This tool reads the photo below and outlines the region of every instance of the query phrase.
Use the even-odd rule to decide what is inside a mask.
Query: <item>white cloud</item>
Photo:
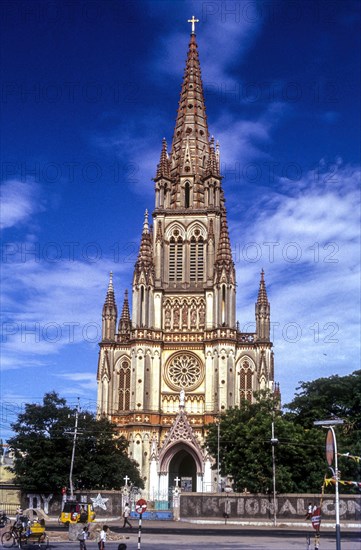
[[[290,182],[280,181],[280,190],[269,190],[267,199],[260,210],[252,209],[252,218],[238,219],[230,218],[231,237],[239,236],[240,247],[233,247],[237,254],[236,261],[238,285],[239,319],[241,323],[254,320],[254,302],[257,296],[260,269],[265,268],[274,334],[276,379],[280,381],[285,401],[290,401],[299,380],[309,380],[333,374],[347,374],[359,367],[360,357],[359,346],[355,346],[355,342],[359,342],[360,310],[360,198],[359,190],[360,168],[343,165],[339,158],[336,170],[332,169],[334,181],[330,184],[329,173],[325,169],[318,179],[312,171],[303,175],[300,181],[290,187]]]
[[[96,263],[88,263],[72,261],[52,263],[31,261],[3,264],[3,319],[2,328],[3,360],[2,365],[3,369],[12,369],[45,366],[49,360],[68,346],[83,344],[94,349],[101,338],[101,309],[104,302],[107,286],[107,273],[114,270],[114,284],[120,313],[122,305],[122,297],[119,286],[119,276],[125,272],[128,282],[131,276],[132,264],[120,263],[114,269],[114,263],[106,260]]]
[[[29,222],[33,214],[43,210],[43,205],[40,196],[40,186],[35,182],[31,181],[8,180],[3,183],[0,190],[1,194],[1,214],[0,227],[4,229],[8,228]]]

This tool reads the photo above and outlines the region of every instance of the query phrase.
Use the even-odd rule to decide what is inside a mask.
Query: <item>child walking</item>
[[[78,550],[87,550],[86,545],[86,541],[89,535],[88,527],[86,526],[84,526],[78,537],[78,538],[80,545],[80,549]]]
[[[106,535],[108,530],[108,526],[106,525],[104,525],[100,533],[100,539],[98,543],[98,546],[99,550],[104,550],[105,546],[106,539]]]

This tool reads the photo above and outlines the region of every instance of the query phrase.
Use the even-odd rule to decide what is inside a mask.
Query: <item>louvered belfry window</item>
[[[204,269],[203,265],[204,259],[204,244],[201,236],[197,241],[195,237],[192,237],[190,244],[190,282],[203,281],[203,273]]]
[[[180,236],[176,240],[173,236],[170,241],[169,248],[169,281],[173,282],[177,282],[182,281],[183,273],[183,242]]]

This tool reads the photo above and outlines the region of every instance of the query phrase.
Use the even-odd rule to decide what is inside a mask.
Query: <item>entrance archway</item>
[[[184,449],[180,449],[172,458],[169,465],[169,486],[171,487],[176,485],[175,478],[179,477],[181,489],[185,492],[187,491],[196,492],[196,482],[197,470],[196,463],[192,455]]]

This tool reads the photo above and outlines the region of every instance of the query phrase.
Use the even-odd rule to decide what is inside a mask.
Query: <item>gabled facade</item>
[[[227,223],[227,215],[220,171],[220,149],[209,134],[195,33],[192,30],[171,150],[163,138],[160,157],[155,176],[155,205],[150,226],[148,212],[145,213],[140,245],[133,278],[131,315],[126,292],[119,324],[111,275],[102,315],[103,327],[98,366],[98,410],[119,425],[119,432],[129,440],[129,453],[139,464],[151,499],[165,498],[169,488],[175,485],[175,479],[186,480],[182,485],[197,491],[211,491],[216,487],[211,457],[204,450],[205,425],[216,421],[220,413],[246,399],[252,401],[255,389],[274,389],[274,374],[272,344],[270,340],[270,310],[263,270],[260,278],[258,295],[255,307],[256,333],[240,333],[236,319],[236,278]]]

